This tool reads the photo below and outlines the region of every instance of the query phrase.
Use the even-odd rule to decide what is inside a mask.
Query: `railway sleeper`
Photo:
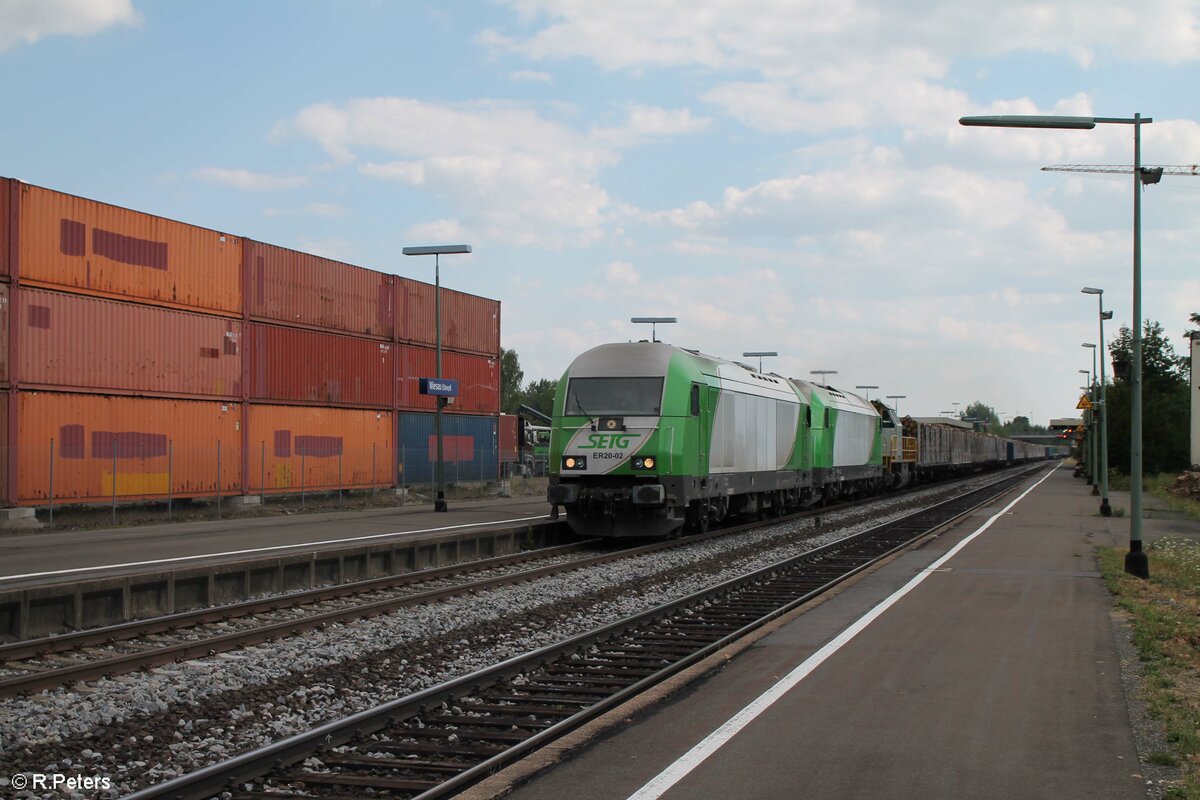
[[[282,779],[302,784],[306,786],[341,786],[350,787],[354,786],[370,788],[420,792],[433,788],[442,782],[435,780],[416,780],[404,778],[390,778],[382,776],[367,776],[302,772],[295,772],[282,776]]]

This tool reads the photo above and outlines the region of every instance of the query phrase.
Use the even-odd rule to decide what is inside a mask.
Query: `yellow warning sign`
[[[1090,401],[1086,395],[1082,395],[1076,407],[1078,411],[1079,410],[1092,410],[1092,405]]]

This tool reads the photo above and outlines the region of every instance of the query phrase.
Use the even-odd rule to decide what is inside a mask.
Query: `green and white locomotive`
[[[861,397],[816,384],[760,373],[746,366],[662,343],[647,341],[597,346],[576,358],[564,374],[555,397],[550,453],[549,503],[565,508],[569,525],[582,536],[673,536],[685,526],[700,531],[730,515],[780,513],[834,497],[873,492],[891,484],[884,466],[880,411]]]

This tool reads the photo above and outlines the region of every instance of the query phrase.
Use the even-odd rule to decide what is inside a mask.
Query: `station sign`
[[[440,378],[419,378],[419,392],[423,395],[430,395],[444,397],[456,397],[458,394],[458,381],[454,379]]]

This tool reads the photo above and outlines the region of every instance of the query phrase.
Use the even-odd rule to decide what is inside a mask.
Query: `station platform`
[[[1129,519],[1099,517],[1099,501],[1065,463],[978,510],[953,527],[766,628],[734,651],[721,653],[635,702],[590,724],[537,756],[541,763],[515,765],[462,796],[542,800],[567,796],[641,800],[727,797],[768,799],[899,798],[1146,798],[1147,788],[1122,682],[1120,648],[1110,597],[1096,568],[1095,547],[1128,545]],[[1200,537],[1200,525],[1155,512],[1160,503],[1147,497],[1146,542],[1170,532]],[[1127,495],[1111,493],[1113,508],[1129,508]]]
[[[432,504],[360,510],[298,514],[286,517],[243,518],[72,531],[43,531],[0,537],[0,590],[109,576],[141,574],[176,568],[245,562],[253,559],[287,555],[298,551],[319,552],[354,546],[382,544],[397,538],[434,535],[479,529],[543,524],[551,509],[544,497],[533,496],[451,502],[447,512],[434,512]]]

